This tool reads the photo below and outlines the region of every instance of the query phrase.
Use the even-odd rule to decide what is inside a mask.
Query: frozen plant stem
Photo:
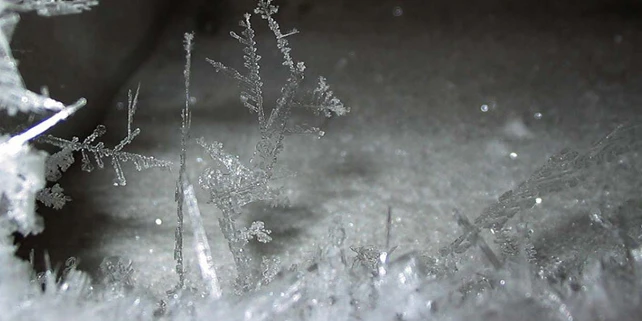
[[[185,281],[185,273],[183,263],[183,228],[184,222],[183,207],[185,195],[184,194],[184,184],[187,180],[186,173],[186,148],[191,122],[191,116],[189,108],[190,100],[190,80],[191,58],[191,53],[193,45],[193,33],[185,33],[184,38],[184,47],[186,54],[186,60],[184,72],[185,88],[185,104],[181,113],[181,141],[180,164],[179,175],[176,184],[175,199],[177,203],[177,226],[175,232],[175,239],[174,258],[176,262],[176,272],[179,278],[178,288],[184,287]]]

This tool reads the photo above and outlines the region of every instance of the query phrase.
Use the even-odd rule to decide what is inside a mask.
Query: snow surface
[[[327,132],[321,139],[309,136],[287,137],[279,165],[286,177],[281,181],[290,204],[274,208],[264,204],[251,205],[241,219],[245,222],[264,221],[274,241],[250,246],[254,255],[279,256],[282,268],[307,265],[329,241],[328,229],[338,218],[346,232],[346,245],[384,247],[387,209],[392,207],[391,259],[413,252],[432,257],[463,233],[451,212],[456,208],[472,220],[501,195],[526,179],[551,156],[566,146],[582,151],[622,123],[640,121],[642,75],[637,55],[642,35],[639,22],[599,14],[559,13],[549,15],[499,11],[490,13],[462,9],[449,15],[423,1],[382,1],[367,7],[328,1],[313,4],[311,11],[293,22],[280,21],[285,30],[296,26],[302,33],[289,38],[295,59],[306,61],[308,76],[324,75],[337,95],[352,109],[349,115],[328,120],[300,115],[295,115]],[[174,191],[177,172],[151,170],[135,174],[130,168],[127,187],[112,187],[113,171],[105,170],[89,174],[71,170],[60,183],[74,200],[61,212],[47,218],[47,229],[41,238],[56,263],[72,256],[79,258],[80,268],[99,278],[98,266],[104,257],[117,256],[133,262],[135,286],[160,299],[176,284],[173,256],[176,209]],[[599,175],[579,191],[563,192],[544,199],[531,210],[517,215],[533,229],[533,239],[544,266],[553,266],[556,261],[577,262],[587,257],[599,258],[616,246],[588,219],[591,212],[619,206],[631,211],[632,233],[640,234],[639,174]],[[192,71],[192,136],[223,142],[228,150],[247,160],[251,155],[259,132],[253,117],[240,105],[236,83],[215,71],[204,59],[210,58],[241,69],[243,47],[224,32],[215,35],[196,35]],[[180,109],[184,102],[182,33],[191,29],[189,19],[176,18],[155,53],[126,84],[118,100],[125,103],[125,91],[141,84],[138,110],[134,122],[143,132],[129,147],[130,151],[178,163],[180,143]],[[234,272],[233,260],[218,226],[219,211],[207,201],[205,192],[196,190],[223,290],[230,294]],[[256,28],[268,104],[275,100],[286,75],[270,33],[263,27]],[[188,153],[188,174],[194,183],[212,160],[193,140]],[[125,132],[126,104],[118,103],[105,120],[109,136],[117,143]],[[190,232],[185,237],[188,279],[199,282]],[[465,258],[487,265],[479,250],[469,250]],[[493,248],[498,248],[489,232],[485,237]],[[348,250],[349,261],[357,255]]]

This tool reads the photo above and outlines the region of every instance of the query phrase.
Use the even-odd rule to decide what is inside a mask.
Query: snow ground
[[[278,255],[284,267],[308,260],[327,239],[328,228],[336,215],[345,224],[348,245],[384,245],[387,206],[393,207],[392,245],[397,245],[399,254],[412,251],[434,254],[462,233],[451,214],[454,207],[473,219],[502,193],[516,186],[564,146],[582,150],[623,122],[640,121],[642,75],[638,55],[642,38],[641,22],[603,14],[534,14],[464,10],[448,14],[420,1],[384,1],[366,8],[329,1],[314,6],[308,15],[282,23],[282,28],[296,27],[303,32],[291,38],[294,58],[306,62],[309,79],[324,74],[339,97],[352,108],[350,115],[323,123],[324,137],[290,137],[281,160],[281,167],[297,174],[282,181],[291,204],[281,207],[251,206],[243,216],[249,222],[262,219],[273,232],[273,242],[252,247],[258,255]],[[49,217],[41,248],[47,247],[55,262],[73,255],[81,259],[80,268],[95,273],[102,258],[115,255],[133,260],[138,284],[158,297],[175,284],[173,256],[175,219],[174,189],[177,172],[129,170],[127,187],[111,187],[113,172],[108,169],[86,175],[77,169],[68,173],[62,184],[74,201],[62,212]],[[192,136],[223,142],[228,149],[247,160],[257,139],[257,125],[239,102],[237,85],[204,62],[206,57],[240,68],[242,64],[242,47],[224,32],[213,36],[196,35],[192,79],[193,112]],[[184,96],[182,34],[191,26],[177,18],[154,54],[131,79],[117,100],[126,101],[125,90],[141,84],[139,108],[134,121],[143,131],[128,150],[178,163],[180,112]],[[576,216],[563,216],[563,204],[583,201],[593,204],[594,199],[568,192],[530,211],[524,219],[534,226],[542,252],[559,257],[569,256],[567,242],[591,242],[591,233],[580,218],[582,210],[567,210]],[[275,99],[285,75],[271,35],[264,27],[257,27],[268,103]],[[206,202],[205,193],[198,193],[218,272],[231,283],[232,259],[217,224],[218,211]],[[117,104],[104,122],[114,143],[124,134],[126,111]],[[212,160],[193,142],[187,159],[193,183]],[[186,238],[188,270],[195,271],[190,234]],[[638,185],[633,177],[616,190],[628,193]],[[310,123],[322,125],[323,119],[307,118]],[[394,15],[396,5],[404,11],[399,17]],[[603,245],[594,240],[595,252]]]

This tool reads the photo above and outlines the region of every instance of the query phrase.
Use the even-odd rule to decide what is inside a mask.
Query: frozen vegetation
[[[98,4],[94,1],[18,1],[0,0],[1,46],[0,104],[5,117],[32,116],[15,128],[3,128],[0,149],[0,234],[0,320],[531,320],[637,320],[642,310],[642,203],[640,196],[642,125],[634,121],[619,124],[589,146],[568,146],[548,155],[512,151],[510,140],[522,143],[536,136],[520,117],[512,115],[499,128],[500,141],[489,136],[485,144],[473,144],[477,152],[461,155],[465,160],[439,157],[439,143],[424,146],[414,142],[413,118],[397,128],[410,138],[393,138],[375,132],[381,126],[368,117],[375,111],[349,107],[338,98],[343,90],[324,77],[307,79],[306,65],[299,61],[294,40],[299,30],[283,31],[276,19],[278,8],[268,0],[259,0],[255,11],[242,17],[239,30],[229,33],[241,52],[243,69],[236,69],[211,54],[197,63],[198,39],[191,33],[184,34],[181,67],[183,74],[180,97],[169,99],[168,117],[180,120],[174,129],[149,128],[155,138],[169,137],[162,155],[150,156],[133,150],[142,130],[134,127],[134,117],[139,108],[146,124],[161,111],[146,111],[145,84],[128,91],[123,134],[112,146],[101,124],[88,137],[66,139],[45,135],[46,131],[88,103],[83,99],[69,105],[25,88],[8,45],[21,12],[34,11],[43,16],[80,13]],[[64,178],[78,156],[82,170],[88,172],[109,162],[115,173],[112,189],[135,188],[141,204],[156,196],[154,189],[169,181],[174,203],[164,200],[139,206],[155,212],[142,214],[172,228],[146,244],[125,236],[113,247],[123,252],[104,256],[93,278],[78,269],[80,263],[73,256],[62,265],[45,257],[46,271],[35,273],[32,263],[14,257],[13,233],[36,234],[46,228],[36,212],[36,203],[65,211],[72,199],[64,193]],[[221,74],[240,86],[240,104],[233,105],[248,112],[231,125],[191,117],[205,111],[193,88],[204,72]],[[535,158],[511,187],[493,183],[492,175],[485,181],[471,183],[479,172],[502,172],[508,162],[527,157]],[[172,239],[172,246],[157,251],[173,255],[158,268],[141,253],[159,239]],[[358,118],[362,136],[336,125],[344,116]],[[467,191],[487,184],[489,190],[448,198],[445,191]],[[33,148],[33,142],[55,146],[60,150],[50,155]],[[368,172],[381,165],[387,170],[380,180],[370,180]],[[419,164],[408,161],[414,147],[426,155]],[[472,168],[473,156],[487,154],[487,165]],[[493,102],[483,102],[477,113],[492,113],[497,108]],[[322,180],[316,172],[333,172],[335,181]],[[128,162],[145,173],[126,174]],[[437,126],[432,135],[453,134]],[[266,34],[257,35],[258,25],[266,26]],[[303,229],[301,239],[288,235]],[[216,82],[221,93],[231,88]],[[383,191],[387,183],[399,190]],[[537,120],[543,117],[538,111],[531,116]],[[223,57],[237,56],[225,51]]]

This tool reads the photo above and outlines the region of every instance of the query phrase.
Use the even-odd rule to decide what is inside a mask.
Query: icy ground
[[[383,1],[367,8],[327,2],[317,4],[304,16],[281,21],[283,29],[298,28],[302,33],[290,38],[294,57],[307,63],[309,75],[325,75],[337,95],[352,109],[349,115],[324,122],[320,117],[306,120],[327,132],[323,138],[304,136],[287,138],[280,165],[286,177],[282,180],[290,204],[275,208],[253,204],[242,217],[247,223],[261,219],[272,232],[273,242],[251,246],[256,255],[279,256],[283,268],[306,264],[328,240],[328,228],[338,218],[345,229],[347,246],[385,246],[386,209],[392,207],[391,245],[397,246],[391,257],[414,251],[432,257],[463,233],[452,214],[454,208],[473,220],[503,193],[516,187],[564,146],[583,152],[620,124],[640,122],[642,76],[639,56],[642,33],[639,20],[628,20],[613,14],[569,12],[565,14],[485,13],[472,9],[454,13],[438,11],[421,1]],[[54,217],[48,217],[45,234],[39,237],[56,262],[74,256],[80,259],[80,268],[98,276],[98,266],[104,257],[117,256],[133,261],[136,284],[159,298],[176,283],[173,256],[176,207],[174,197],[176,173],[153,170],[137,173],[130,169],[126,187],[112,187],[113,171],[107,170],[86,174],[77,169],[66,174],[62,184],[74,201]],[[547,268],[567,259],[570,265],[587,257],[599,258],[616,246],[608,242],[604,232],[588,218],[596,212],[629,211],[631,234],[640,235],[641,206],[639,172],[600,173],[598,169],[594,178],[579,190],[565,191],[542,198],[534,208],[519,214],[515,220],[529,223],[541,265]],[[239,104],[237,83],[215,72],[205,57],[242,68],[242,47],[224,31],[214,35],[196,35],[192,79],[193,112],[192,136],[223,142],[228,150],[248,160],[258,136],[254,118]],[[117,101],[126,102],[126,90],[141,84],[139,107],[134,121],[143,131],[128,150],[178,163],[180,115],[184,92],[182,34],[190,29],[190,23],[177,18],[154,54],[127,83]],[[218,211],[199,189],[199,201],[225,292],[230,290],[234,271],[232,258],[218,226]],[[271,34],[261,27],[257,29],[268,103],[275,99],[285,76]],[[105,122],[115,143],[123,136],[126,114],[123,103],[115,103]],[[212,160],[192,141],[188,157],[189,175],[194,182]],[[185,242],[189,279],[198,281],[189,232]],[[478,250],[469,250],[466,257],[481,264],[489,264]],[[640,168],[639,159],[627,158],[627,167]],[[499,252],[490,233],[484,237]]]

